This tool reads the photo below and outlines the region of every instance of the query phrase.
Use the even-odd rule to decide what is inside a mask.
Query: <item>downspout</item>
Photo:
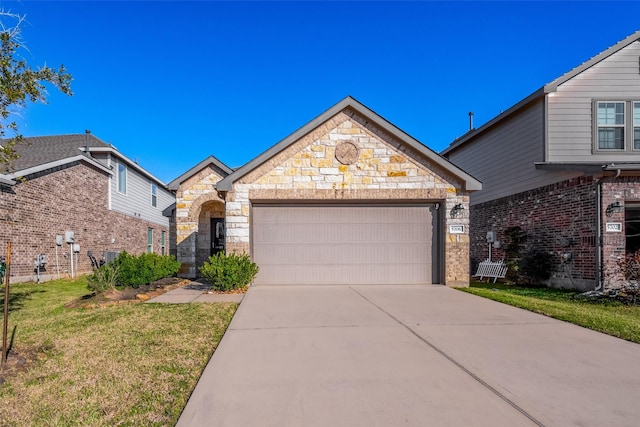
[[[598,286],[594,289],[598,291],[604,289],[603,251],[603,243],[602,220],[602,184],[607,177],[604,177],[598,181],[597,190],[597,218],[596,216],[597,224],[596,229],[597,255]],[[621,169],[617,168],[615,176],[612,177],[612,182],[616,180],[621,174]],[[612,167],[616,166],[612,163],[611,165],[603,165],[603,171],[608,167]]]

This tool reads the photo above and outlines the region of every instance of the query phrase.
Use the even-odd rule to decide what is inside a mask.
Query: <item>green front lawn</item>
[[[477,295],[518,307],[598,331],[640,344],[640,306],[629,306],[613,302],[590,302],[574,298],[578,292],[545,288],[526,288],[507,285],[475,282],[468,288],[456,288],[459,290]]]
[[[237,308],[237,304],[153,304],[131,303],[92,309],[66,309],[64,304],[88,293],[85,277],[74,280],[61,280],[39,284],[11,284],[9,332],[16,330],[7,368],[0,375],[5,381],[0,386],[0,425],[38,425],[59,426],[82,425],[100,426],[127,425],[133,426],[174,425],[203,369],[220,340]]]

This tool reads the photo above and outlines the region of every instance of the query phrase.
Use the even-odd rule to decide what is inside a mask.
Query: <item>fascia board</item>
[[[346,108],[351,108],[367,119],[372,120],[378,126],[407,144],[444,169],[465,181],[465,188],[471,192],[482,189],[482,183],[433,151],[386,120],[353,98],[349,96],[344,99],[291,134],[222,180],[218,182],[217,189],[221,191],[231,191],[234,182],[247,174],[317,127]]]
[[[32,167],[16,171],[8,175],[12,179],[36,173],[53,168],[78,161],[86,162],[105,172],[110,175],[112,175],[113,171],[100,163],[84,155],[77,155],[79,156],[70,157],[46,163]]]
[[[180,184],[193,175],[212,163],[226,173],[225,177],[232,173],[234,171],[216,158],[211,155],[190,169],[173,180],[167,185],[170,190],[178,190]]]
[[[0,175],[0,184],[9,185],[7,186],[12,186],[16,184],[16,181],[13,180],[7,177],[9,176],[1,174]]]
[[[167,190],[169,190],[168,186],[162,181],[156,177],[136,163],[124,155],[114,148],[110,147],[89,147],[89,153],[93,152],[110,153],[126,162],[128,165],[138,171],[138,172],[154,181],[162,187]],[[80,147],[81,151],[85,151],[85,147]]]
[[[586,70],[636,41],[640,39],[640,30],[639,30],[614,45],[573,69],[566,73],[544,86],[545,93],[549,93],[555,91],[559,86]]]
[[[443,156],[447,156],[452,151],[463,145],[468,141],[499,123],[518,111],[522,108],[539,98],[545,96],[545,89],[544,87],[537,90],[511,107],[476,129],[470,131],[453,141],[447,148],[439,153]]]

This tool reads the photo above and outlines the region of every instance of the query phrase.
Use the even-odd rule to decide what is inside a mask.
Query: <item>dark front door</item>
[[[211,218],[211,246],[210,255],[214,255],[218,253],[224,251],[225,239],[225,235],[224,218]]]

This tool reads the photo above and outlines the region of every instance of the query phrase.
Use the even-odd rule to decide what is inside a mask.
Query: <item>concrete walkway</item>
[[[269,287],[251,287],[197,385],[177,425],[182,426],[508,426],[538,425],[553,426],[638,426],[640,418],[640,368],[640,346],[599,333],[454,290],[435,286]]]
[[[195,281],[183,286],[172,290],[146,301],[148,303],[172,303],[209,302],[241,302],[245,294],[220,294],[208,293],[212,286]]]

